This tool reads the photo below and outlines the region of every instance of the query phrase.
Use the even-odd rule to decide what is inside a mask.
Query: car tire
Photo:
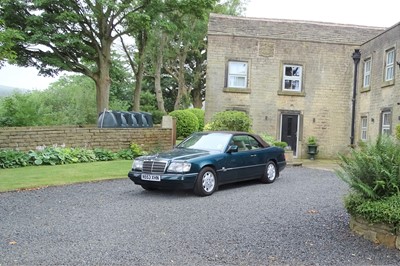
[[[264,172],[262,179],[261,177],[261,182],[266,183],[273,183],[276,179],[278,176],[278,171],[276,165],[273,161],[269,161],[266,166]]]
[[[205,167],[203,168],[202,168],[197,177],[194,189],[194,193],[199,196],[208,196],[214,193],[217,189],[217,177],[216,173],[214,169],[210,167]]]
[[[151,191],[155,190],[157,189],[151,186],[142,184],[141,187],[146,190]]]

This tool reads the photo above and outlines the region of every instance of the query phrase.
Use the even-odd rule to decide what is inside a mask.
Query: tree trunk
[[[135,73],[136,82],[135,83],[135,88],[133,98],[133,106],[132,110],[137,112],[140,111],[140,98],[142,87],[142,83],[144,70],[143,63],[141,62],[139,62],[138,69],[137,73]]]
[[[95,82],[96,86],[96,94],[97,112],[99,113],[104,111],[104,109],[109,109],[109,97],[111,82],[110,76],[111,60],[111,55],[109,49],[103,49],[102,54],[104,56],[100,56],[98,67],[99,68],[98,72],[94,73],[92,78]]]
[[[165,34],[161,32],[160,44],[157,48],[156,55],[155,74],[155,90],[157,102],[158,110],[159,110],[165,114],[166,112],[165,108],[164,103],[161,86],[161,72],[163,61],[163,49],[165,41]]]
[[[137,65],[137,72],[135,72],[136,83],[135,84],[135,89],[133,97],[133,111],[140,111],[140,100],[142,87],[142,83],[144,72],[144,66],[145,50],[147,43],[147,34],[146,30],[142,30],[138,35],[136,39],[138,43],[138,57],[139,57]]]
[[[202,87],[203,67],[200,61],[201,60],[196,60],[196,65],[194,69],[193,75],[194,75],[193,87],[191,93],[193,101],[193,104],[194,108],[198,108],[201,109],[203,104],[202,95],[203,85]]]
[[[100,113],[104,111],[104,109],[109,109],[109,94],[111,82],[109,77],[100,77],[98,81],[95,82],[96,86],[96,94],[97,112]]]
[[[186,87],[185,74],[185,67],[184,67],[187,55],[187,48],[185,47],[179,54],[179,59],[178,80],[178,92],[176,100],[174,106],[174,110],[185,109],[189,107],[190,101],[188,98],[189,96],[188,92],[189,90],[187,86]]]

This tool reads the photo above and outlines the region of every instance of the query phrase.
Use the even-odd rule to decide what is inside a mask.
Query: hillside
[[[0,86],[0,97],[5,97],[10,95],[16,92],[24,93],[30,91],[26,89],[15,88],[1,85]]]

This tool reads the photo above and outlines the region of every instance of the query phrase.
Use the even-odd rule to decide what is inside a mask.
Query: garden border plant
[[[356,149],[351,150],[349,155],[339,155],[341,169],[336,170],[336,174],[349,185],[351,190],[344,200],[345,206],[350,215],[356,218],[361,218],[371,224],[385,224],[390,226],[393,234],[400,235],[400,141],[393,137],[382,135],[374,142],[367,143]]]
[[[117,152],[113,152],[109,150],[101,148],[88,149],[84,148],[71,148],[55,145],[51,147],[39,146],[36,150],[32,150],[25,152],[9,149],[0,149],[0,169],[24,167],[24,166],[55,165],[59,165],[75,163],[93,162],[100,161],[109,161],[119,159],[130,160],[145,153],[138,144],[132,143],[128,149],[124,149]]]

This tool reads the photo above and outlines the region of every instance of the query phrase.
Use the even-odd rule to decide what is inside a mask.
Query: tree
[[[191,85],[191,95],[194,108],[202,108],[205,97],[206,79],[207,57],[207,38],[208,22],[209,16],[207,16],[207,21],[198,21],[196,32],[202,33],[198,37],[197,42],[197,46],[192,48],[189,53],[187,63],[192,74]],[[228,0],[224,1],[219,1],[215,6],[213,10],[214,13],[218,13],[235,16],[241,15],[245,12],[248,0]]]
[[[185,30],[185,24],[178,21],[185,17],[203,18],[212,8],[217,0],[169,0],[158,0],[151,3],[146,10],[147,20],[135,20],[128,23],[127,27],[133,29],[129,31],[129,35],[134,38],[135,42],[133,46],[128,47],[122,37],[121,39],[122,45],[134,73],[136,82],[135,87],[133,103],[133,111],[139,111],[140,107],[140,98],[142,87],[142,81],[145,75],[145,71],[150,69],[157,82],[155,84],[156,88],[157,102],[159,109],[164,112],[163,104],[163,100],[160,88],[160,77],[164,44],[165,38],[165,32],[172,28],[176,31],[183,32],[190,34],[190,30]],[[152,66],[146,68],[145,63],[148,57],[152,57],[151,62],[155,63],[154,69]],[[179,62],[181,65],[185,64],[185,53],[180,53],[183,57]],[[147,49],[149,42],[153,42],[153,46],[149,53]],[[186,90],[180,89],[177,94],[179,95]],[[183,82],[179,88],[183,88],[184,82]],[[180,72],[180,79],[184,72]],[[186,46],[186,49],[190,46]]]
[[[13,40],[17,39],[18,40],[22,40],[22,36],[20,35],[18,31],[10,29],[6,29],[3,20],[0,20],[0,69],[3,65],[3,62],[7,60],[11,62],[15,59],[16,55],[14,51],[12,50],[13,44]]]
[[[174,105],[174,109],[184,109],[192,105],[197,108],[201,108],[204,100],[205,90],[207,34],[207,29],[209,12],[214,12],[235,15],[241,14],[245,9],[247,1],[233,0],[225,1],[213,1],[210,6],[201,13],[180,12],[180,10],[174,10],[174,12],[166,13],[158,20],[156,20],[149,37],[149,46],[148,50],[151,60],[151,70],[148,71],[154,76],[155,90],[159,105],[163,102],[159,96],[172,88],[164,88],[164,92],[161,89],[161,76],[167,76],[175,82],[170,82],[176,91]],[[164,100],[168,99],[164,96]]]
[[[70,71],[83,74],[91,78],[96,83],[96,95],[97,111],[99,112],[108,107],[109,103],[111,56],[111,47],[116,39],[127,34],[130,29],[124,26],[130,21],[145,17],[144,11],[151,1],[147,0],[60,0],[56,1],[46,0],[3,0],[0,9],[0,19],[4,21],[4,27],[8,30],[15,31],[20,38],[13,38],[14,44],[11,49],[16,56],[16,63],[21,66],[33,66],[39,69],[39,74],[48,75],[53,75],[62,70]]]

